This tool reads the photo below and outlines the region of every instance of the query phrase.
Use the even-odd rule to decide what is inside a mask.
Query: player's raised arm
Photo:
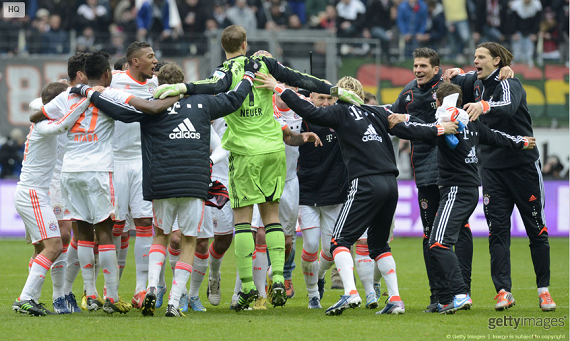
[[[73,126],[81,114],[85,112],[91,103],[88,98],[85,98],[76,104],[71,107],[69,112],[62,118],[58,120],[49,120],[40,122],[35,125],[35,129],[37,129],[40,134],[47,135],[59,135],[68,132]]]
[[[389,129],[389,133],[404,139],[413,140],[432,140],[437,137],[446,134],[456,134],[458,125],[457,122],[427,123],[417,117],[409,115],[405,115],[405,121],[397,123],[393,127]],[[381,107],[382,114],[387,121],[395,123],[390,117],[395,114],[389,110]]]
[[[501,131],[489,128],[479,121],[476,121],[471,124],[476,125],[479,133],[479,140],[481,144],[498,147],[500,148],[513,150],[526,149],[533,149],[536,144],[536,141],[534,137],[527,137],[518,135],[514,136]]]
[[[160,85],[154,92],[153,97],[163,99],[170,96],[176,96],[186,94],[216,94],[227,91],[230,89],[232,82],[232,73],[226,66],[222,66],[215,71],[208,79],[188,83],[168,84]]]

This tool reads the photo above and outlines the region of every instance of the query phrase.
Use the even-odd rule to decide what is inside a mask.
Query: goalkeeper
[[[252,269],[252,256],[255,250],[255,246],[251,231],[251,224],[253,205],[257,204],[266,229],[267,250],[272,263],[273,273],[273,306],[283,306],[287,300],[283,276],[283,268],[285,260],[285,240],[283,230],[279,220],[279,200],[284,188],[286,172],[286,161],[281,126],[273,117],[272,90],[253,88],[239,110],[225,117],[228,127],[222,139],[222,147],[230,152],[229,161],[229,194],[234,214],[235,232],[235,256],[242,287],[235,310],[241,311],[257,298],[258,292],[253,282]],[[183,94],[214,94],[227,91],[243,78],[246,59],[247,44],[246,31],[242,26],[231,25],[224,30],[221,37],[221,43],[228,59],[208,79],[185,84],[163,85],[155,90],[154,97],[161,98]],[[319,79],[287,68],[272,58],[264,56],[251,57],[260,61],[260,72],[273,74],[276,79],[292,86],[301,87],[310,91],[329,94],[332,86]],[[351,92],[343,92],[339,94],[342,100],[360,104],[363,101]]]

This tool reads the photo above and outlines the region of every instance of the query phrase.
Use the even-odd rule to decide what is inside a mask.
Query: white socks
[[[168,303],[169,305],[171,304],[177,309],[179,308],[180,298],[186,287],[188,281],[192,272],[192,265],[178,261],[175,268],[175,273]]]
[[[65,271],[65,282],[63,290],[64,294],[68,294],[72,292],[72,287],[75,280],[81,268],[79,261],[78,254],[78,246],[76,241],[72,239],[67,254],[67,267]]]
[[[369,256],[368,245],[356,245],[355,265],[357,273],[362,283],[365,290],[366,295],[374,292],[373,281],[374,265],[374,261]]]
[[[190,288],[188,292],[188,297],[193,297],[198,296],[200,287],[202,283],[206,273],[208,266],[208,262],[209,254],[208,252],[204,253],[199,253],[195,252],[194,262],[193,266],[193,270],[191,276]]]
[[[400,296],[399,294],[397,278],[396,271],[396,266],[395,261],[390,252],[386,252],[376,257],[377,266],[381,273],[385,281],[388,291],[389,296]]]
[[[153,238],[152,225],[150,226],[136,226],[135,254],[136,272],[136,282],[135,293],[145,290],[147,286],[148,273],[149,269],[149,261],[148,257],[150,248],[152,244]]]
[[[37,296],[41,289],[45,280],[45,275],[52,265],[51,261],[42,255],[41,254],[36,256],[33,263],[26,282],[24,287],[20,296],[20,300],[28,300],[33,299]]]
[[[253,255],[253,277],[254,283],[258,291],[263,298],[267,298],[267,294],[265,290],[266,280],[266,276],[268,268],[267,245],[256,245],[256,250]]]
[[[68,245],[63,245],[63,251],[53,263],[51,269],[51,275],[53,286],[53,291],[52,300],[54,300],[65,295],[64,289],[65,279],[65,274],[67,266],[67,255]]]
[[[156,287],[158,286],[160,274],[166,258],[166,247],[159,244],[153,244],[150,248],[149,252],[148,273],[148,287]]]
[[[85,288],[86,295],[89,297],[92,296],[97,297],[98,295],[95,285],[95,269],[94,242],[80,240],[78,243],[77,253],[80,265]]]
[[[348,248],[340,246],[336,248],[333,254],[335,263],[344,285],[345,295],[357,294],[354,278],[353,271],[353,260],[350,252]]]

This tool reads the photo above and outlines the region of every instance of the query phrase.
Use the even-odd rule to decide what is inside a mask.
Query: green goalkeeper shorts
[[[266,202],[278,202],[283,191],[286,175],[286,157],[284,151],[255,155],[245,155],[230,153],[229,160],[229,183],[228,190],[232,208],[238,208]]]

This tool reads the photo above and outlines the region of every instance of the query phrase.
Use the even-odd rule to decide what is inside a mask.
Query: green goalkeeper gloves
[[[330,91],[330,95],[333,97],[337,97],[342,101],[350,103],[357,106],[364,104],[363,99],[362,99],[357,95],[353,92],[349,90],[343,89],[337,86],[333,86]]]
[[[163,99],[167,97],[176,96],[180,95],[181,99],[186,92],[187,92],[187,88],[185,84],[183,83],[179,83],[177,84],[164,84],[155,89],[154,94],[153,93],[154,98]]]

